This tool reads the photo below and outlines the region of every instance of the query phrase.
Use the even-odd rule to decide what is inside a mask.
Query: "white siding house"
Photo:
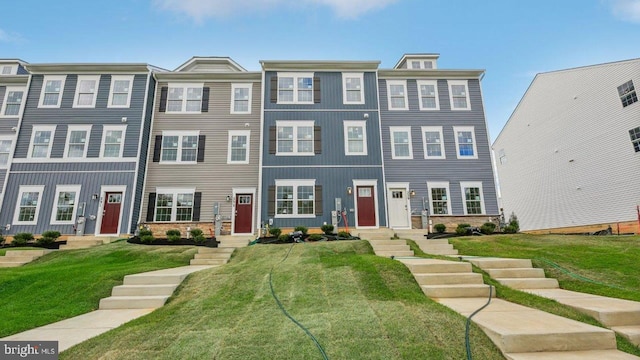
[[[634,144],[634,129],[640,127],[640,104],[637,100],[635,87],[640,86],[640,59],[635,59],[538,74],[533,81],[493,145],[502,198],[502,204],[506,216],[512,212],[518,216],[522,231],[545,230],[552,232],[579,232],[587,226],[605,228],[611,225],[615,233],[618,224],[626,225],[629,230],[637,231],[637,207],[640,203],[640,144]],[[640,128],[637,133],[640,138]]]

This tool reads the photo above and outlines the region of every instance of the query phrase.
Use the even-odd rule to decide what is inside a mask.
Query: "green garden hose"
[[[585,277],[574,273],[570,271],[551,261],[544,258],[538,258],[537,260],[544,262],[551,266],[568,275],[576,279],[587,282],[595,284],[609,287],[614,288],[621,290],[627,290],[627,289],[614,285],[604,283],[591,279]]]
[[[487,303],[485,304],[481,307],[473,312],[467,319],[465,327],[465,344],[466,348],[467,360],[472,360],[470,341],[469,334],[470,330],[471,318],[485,308],[490,304],[492,298],[492,294],[493,286],[489,284],[489,297]]]

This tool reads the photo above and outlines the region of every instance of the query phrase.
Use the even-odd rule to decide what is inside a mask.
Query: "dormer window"
[[[435,64],[433,60],[423,60],[418,59],[414,60],[409,60],[408,63],[408,68],[411,69],[433,69],[435,68]]]
[[[15,75],[17,72],[17,65],[0,65],[0,75]]]

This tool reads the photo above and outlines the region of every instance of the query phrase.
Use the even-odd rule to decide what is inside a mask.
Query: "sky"
[[[173,70],[193,56],[228,56],[248,70],[260,71],[259,60],[380,60],[382,68],[392,68],[404,53],[439,53],[438,67],[442,69],[484,69],[486,73],[482,83],[485,111],[492,141],[496,138],[537,73],[640,57],[640,0],[271,0],[19,0],[5,5],[0,13],[0,58],[18,58],[30,63],[142,62]]]

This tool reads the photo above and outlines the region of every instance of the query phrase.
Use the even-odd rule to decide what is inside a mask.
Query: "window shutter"
[[[202,193],[200,192],[195,192],[194,195],[193,208],[192,221],[200,221],[201,203]]]
[[[314,126],[314,153],[317,154],[321,154],[322,152],[322,144],[321,131],[321,127],[319,126]]]
[[[320,78],[318,77],[314,77],[313,80],[313,87],[314,99],[314,103],[320,103],[321,101],[321,91]]]
[[[269,154],[276,154],[277,138],[277,130],[276,126],[270,126],[269,131]]]
[[[315,185],[315,215],[318,216],[322,216],[323,214],[323,197],[322,186],[320,185]]]
[[[204,135],[199,135],[198,140],[197,160],[197,162],[204,162],[204,156],[205,144],[206,136]]]
[[[210,88],[208,87],[203,87],[202,93],[201,108],[201,112],[208,112],[209,104],[209,98]]]
[[[156,135],[155,138],[154,150],[153,157],[153,162],[158,162],[160,161],[162,142],[162,135]]]
[[[162,87],[161,90],[160,98],[159,111],[161,112],[166,112],[168,93],[168,87]]]
[[[278,95],[278,80],[277,76],[273,76],[271,79],[270,94],[270,102],[273,103],[277,103]]]
[[[270,185],[268,189],[268,216],[273,216],[275,215],[276,199],[275,200],[276,193],[276,189],[275,185]]]
[[[146,221],[149,222],[153,222],[154,220],[154,216],[156,200],[156,193],[149,193],[149,199],[147,212]]]

